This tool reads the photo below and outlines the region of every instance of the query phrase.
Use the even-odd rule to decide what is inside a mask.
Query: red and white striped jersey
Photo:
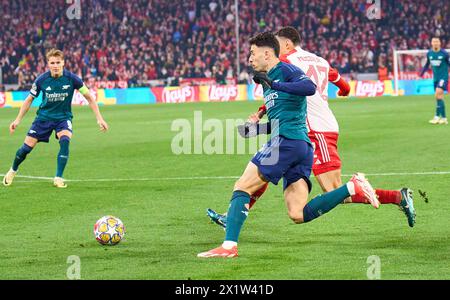
[[[339,127],[336,119],[328,104],[328,82],[330,81],[335,83],[340,80],[340,76],[337,70],[333,69],[325,59],[307,51],[298,46],[290,52],[280,57],[280,60],[294,65],[298,67],[316,84],[317,88],[316,93],[311,96],[307,96],[307,124],[310,131],[323,132],[339,132]]]

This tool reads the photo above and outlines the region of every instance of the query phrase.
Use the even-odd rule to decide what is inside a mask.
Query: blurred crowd
[[[81,11],[68,10],[72,4],[68,4],[66,0],[0,0],[0,65],[3,84],[18,83],[22,89],[28,87],[38,74],[45,71],[45,50],[54,47],[61,49],[66,53],[66,67],[86,80],[109,81],[125,81],[130,86],[144,85],[151,80],[173,78],[215,78],[217,82],[224,83],[227,78],[235,78],[242,83],[249,79],[247,62],[248,52],[248,39],[256,33],[269,30],[273,31],[283,26],[292,25],[300,31],[303,38],[302,47],[325,58],[342,73],[376,73],[381,67],[392,71],[392,49],[424,49],[430,47],[430,37],[440,35],[444,48],[450,48],[450,0],[391,0],[371,1],[381,5],[381,10],[370,11],[371,4],[364,0],[239,0],[239,74],[237,68],[237,45],[234,1],[220,0],[99,0],[81,1]]]

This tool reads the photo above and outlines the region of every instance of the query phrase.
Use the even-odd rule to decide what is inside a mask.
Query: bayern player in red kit
[[[307,97],[307,115],[308,135],[314,146],[314,160],[312,170],[323,191],[328,193],[342,185],[341,176],[341,162],[337,148],[339,133],[338,123],[328,104],[328,82],[335,84],[339,89],[338,96],[347,96],[350,92],[350,86],[340,75],[338,71],[330,66],[326,60],[312,53],[306,51],[300,47],[301,36],[295,28],[288,26],[280,29],[276,34],[280,47],[280,61],[292,64],[303,70],[317,86],[316,94]],[[407,187],[400,190],[389,190],[375,189],[380,204],[395,204],[406,214],[410,228],[415,225],[415,211],[413,205],[412,191]],[[219,214],[211,209],[207,209],[208,216],[219,225],[226,227],[226,215]],[[265,113],[266,109],[264,105],[259,108],[258,112],[249,117],[249,122],[258,123],[260,119]],[[265,191],[268,185],[267,184],[251,195],[250,208]],[[346,199],[344,203],[367,203],[364,198],[353,196]]]

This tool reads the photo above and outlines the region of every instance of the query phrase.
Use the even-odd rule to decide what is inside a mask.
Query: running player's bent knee
[[[299,224],[304,223],[303,213],[302,212],[294,211],[288,211],[288,214],[290,218],[295,224]]]

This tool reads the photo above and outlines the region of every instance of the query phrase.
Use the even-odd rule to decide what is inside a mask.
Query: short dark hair
[[[431,37],[433,38],[431,39],[436,39],[440,40],[440,37],[436,35]]]
[[[300,45],[300,43],[302,39],[300,34],[294,27],[290,26],[285,26],[287,27],[283,27],[276,32],[275,35],[281,37],[286,38],[293,42],[294,45]]]
[[[280,52],[280,46],[278,41],[275,36],[272,32],[262,32],[264,33],[260,33],[253,37],[249,40],[250,46],[255,45],[258,47],[268,47],[274,50],[276,57],[278,57]]]

